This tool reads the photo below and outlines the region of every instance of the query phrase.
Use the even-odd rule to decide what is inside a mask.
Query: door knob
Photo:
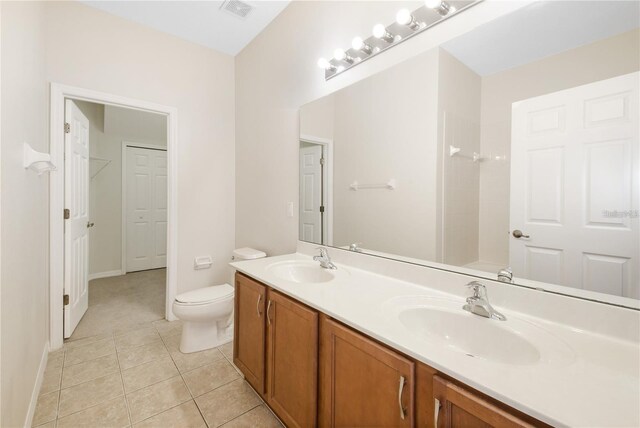
[[[520,230],[517,229],[512,232],[512,234],[513,236],[518,239],[523,238],[530,238],[530,236],[528,235],[522,234],[524,233]]]
[[[92,222],[87,222],[87,228],[90,228],[94,226],[94,223]]]

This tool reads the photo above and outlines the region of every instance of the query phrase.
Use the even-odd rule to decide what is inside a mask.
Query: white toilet
[[[184,322],[181,336],[180,351],[184,353],[190,353],[212,348],[225,344],[233,339],[233,323],[234,287],[228,284],[224,284],[196,289],[176,296],[173,306],[173,314]],[[255,259],[266,257],[264,252],[249,248],[241,248],[233,251],[233,259],[237,261]]]

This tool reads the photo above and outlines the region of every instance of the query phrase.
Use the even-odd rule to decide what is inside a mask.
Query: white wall
[[[90,220],[95,224],[89,233],[89,276],[102,275],[122,271],[122,141],[166,147],[166,132],[167,128],[166,117],[162,115],[80,101],[75,101],[78,106],[90,121],[90,157],[110,160],[109,164],[102,169],[94,176],[98,168],[105,164],[90,161],[90,171],[91,175],[89,195],[90,199]]]
[[[327,82],[316,64],[318,57],[330,55],[336,47],[348,47],[354,35],[368,35],[376,22],[392,23],[398,9],[405,7],[415,9],[425,3],[417,1],[345,2],[315,2],[293,2],[257,37],[236,58],[236,245],[257,247],[273,255],[295,251],[298,232],[297,215],[291,218],[286,217],[288,201],[298,201],[298,110],[302,105],[385,69],[434,47],[485,22],[526,5],[531,2],[484,2],[457,16]]]
[[[640,70],[640,30],[635,30],[536,61],[532,63],[482,78],[482,105],[481,140],[482,154],[489,156],[506,156],[510,160],[511,138],[511,110],[513,102],[633,72]],[[480,184],[480,260],[507,266],[509,258],[509,208],[510,174],[509,162],[492,161],[481,163]]]
[[[1,169],[2,223],[0,240],[2,263],[0,295],[1,307],[1,372],[0,401],[1,413],[0,426],[15,427],[26,425],[29,404],[36,386],[36,378],[43,353],[47,349],[48,329],[48,175],[37,176],[35,172],[23,169],[23,142],[28,142],[35,150],[48,152],[48,114],[47,87],[45,83],[45,7],[40,3],[2,2],[1,23],[1,116],[1,134],[2,150]]]
[[[443,193],[439,199],[442,205],[442,247],[440,259],[432,259],[449,264],[461,266],[478,260],[479,220],[478,222],[480,193],[479,184],[480,164],[461,156],[449,157],[449,145],[461,148],[461,154],[468,156],[480,151],[480,108],[481,80],[479,76],[443,49],[439,49],[438,78],[438,112],[440,120],[438,142],[441,146],[441,167],[437,172],[442,181],[442,186],[437,189]]]
[[[402,64],[354,84],[335,93],[334,146],[334,245],[343,246],[358,242],[365,248],[427,260],[435,260],[437,253],[437,216],[438,204],[436,190],[438,181],[437,118],[438,94],[438,50],[434,49]],[[349,188],[353,180],[361,183],[384,183],[393,179],[399,184],[395,190],[379,189],[354,191]]]
[[[176,107],[178,111],[178,292],[227,281],[229,274],[228,264],[234,245],[235,168],[234,155],[234,58],[108,14],[76,2],[47,2],[45,32],[47,39],[46,60],[47,80]],[[211,270],[193,271],[193,258],[200,255],[211,255],[215,261]]]

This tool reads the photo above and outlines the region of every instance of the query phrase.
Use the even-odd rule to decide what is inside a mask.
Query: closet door
[[[126,197],[125,201],[126,219],[126,271],[129,272],[166,267],[167,227],[167,160],[166,151],[136,147],[126,146],[125,174],[124,181]]]

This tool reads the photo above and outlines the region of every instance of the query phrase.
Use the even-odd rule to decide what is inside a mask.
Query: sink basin
[[[537,325],[510,315],[505,322],[478,316],[463,310],[461,301],[420,296],[405,297],[392,299],[386,305],[385,311],[398,321],[402,327],[419,339],[467,356],[497,363],[512,365],[557,364],[566,364],[574,360],[574,354],[568,346],[554,335]]]
[[[282,280],[298,283],[325,283],[334,279],[335,277],[334,271],[322,268],[318,262],[304,261],[288,261],[284,262],[276,263],[267,267],[266,269]]]
[[[500,321],[484,319],[472,314],[467,315],[460,309],[459,313],[438,309],[421,307],[404,310],[399,315],[400,322],[409,330],[418,335],[431,338],[441,342],[450,348],[466,354],[466,355],[511,364],[526,365],[535,363],[540,360],[540,354],[537,348],[523,337],[507,328],[499,326]]]

